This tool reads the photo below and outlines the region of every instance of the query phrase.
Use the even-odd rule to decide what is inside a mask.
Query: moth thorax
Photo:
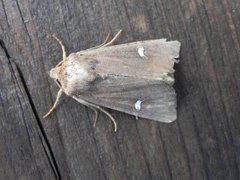
[[[94,81],[96,77],[91,67],[83,63],[78,62],[80,61],[69,60],[64,68],[64,76],[63,74],[64,83],[63,83],[65,91],[68,94],[74,94],[77,92],[84,92],[88,90],[90,85],[92,81]]]

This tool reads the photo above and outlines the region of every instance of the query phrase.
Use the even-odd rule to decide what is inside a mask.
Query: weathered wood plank
[[[0,113],[1,117],[0,162],[7,165],[1,167],[0,172],[1,179],[15,179],[19,176],[29,179],[35,178],[42,179],[179,179],[240,179],[240,127],[238,115],[240,104],[240,33],[240,3],[236,0],[207,1],[201,0],[124,0],[112,1],[106,0],[92,1],[88,0],[50,1],[45,0],[37,1],[15,1],[1,0],[0,5],[0,39],[5,45],[9,56],[14,59],[22,76],[20,77],[15,65],[11,63],[2,50],[0,62],[1,86],[1,100]],[[118,121],[120,131],[113,133],[111,124],[105,115],[101,115],[96,128],[92,126],[93,112],[65,96],[57,109],[47,120],[43,120],[42,116],[54,102],[57,91],[57,87],[48,76],[47,72],[61,60],[61,49],[51,38],[47,38],[47,34],[56,34],[64,43],[69,52],[77,51],[94,46],[104,40],[109,30],[114,33],[123,28],[124,32],[117,43],[124,43],[133,41],[158,38],[177,39],[182,43],[181,56],[181,63],[176,65],[176,82],[175,87],[178,94],[178,120],[171,124],[164,124],[142,119],[137,121],[131,116],[118,112],[109,110]]]
[[[0,48],[0,70],[1,74],[0,85],[0,100],[1,104],[0,109],[1,118],[0,127],[0,160],[1,164],[0,169],[0,179],[59,179],[58,171],[54,161],[55,161],[51,154],[52,153],[48,146],[49,145],[39,125],[38,118],[31,106],[27,93],[26,93],[16,66],[9,59],[2,48]]]

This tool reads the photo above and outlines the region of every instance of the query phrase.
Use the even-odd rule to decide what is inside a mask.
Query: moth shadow
[[[179,108],[182,104],[183,101],[184,103],[184,100],[188,94],[187,85],[187,81],[184,75],[184,73],[181,65],[179,64],[175,64],[174,66],[175,72],[174,74],[175,82],[173,86],[176,92],[177,96],[177,107]]]

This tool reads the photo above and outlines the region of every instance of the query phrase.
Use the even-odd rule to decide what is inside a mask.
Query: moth
[[[111,45],[119,36],[122,31],[121,29],[109,42],[109,33],[106,39],[101,45],[85,50],[74,53],[67,56],[63,43],[55,36],[53,36],[61,46],[63,54],[63,60],[50,70],[50,77],[53,78],[60,89],[58,92],[56,100],[52,107],[44,117],[45,118],[55,109],[63,92],[80,103],[93,109],[96,115],[94,125],[96,124],[99,110],[108,116],[112,120],[114,127],[114,131],[117,131],[117,125],[114,117],[103,107],[112,109],[139,117],[167,123],[172,122],[177,119],[176,102],[176,94],[173,87],[174,79],[174,63],[178,62],[180,47],[180,42],[176,41],[166,41],[166,39],[161,39],[141,41],[118,45]]]

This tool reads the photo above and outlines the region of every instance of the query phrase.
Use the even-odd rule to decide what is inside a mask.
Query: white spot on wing
[[[141,46],[137,48],[138,53],[140,56],[141,57],[145,57],[144,51],[145,51],[144,47],[142,46]]]
[[[135,104],[135,109],[138,111],[142,110],[141,109],[141,105],[142,101],[141,100],[137,100]]]

